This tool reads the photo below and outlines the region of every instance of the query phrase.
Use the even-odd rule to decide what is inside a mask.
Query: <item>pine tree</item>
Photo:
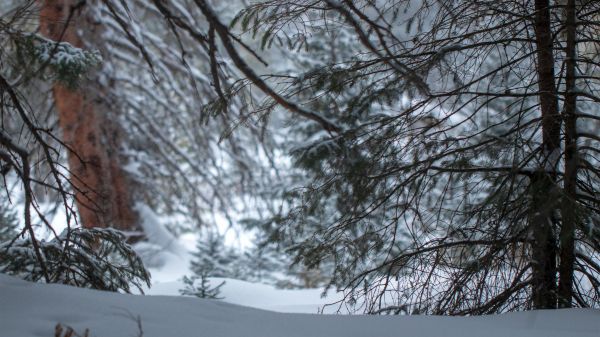
[[[203,273],[199,275],[194,275],[190,277],[184,276],[182,280],[186,288],[180,290],[180,294],[186,296],[193,296],[206,299],[224,299],[220,295],[220,288],[227,283],[223,280],[219,285],[212,287],[209,280],[207,275]]]
[[[259,111],[270,111],[281,108],[321,129],[297,152],[298,164],[319,174],[312,179],[286,228],[276,228],[276,235],[301,233],[311,221],[319,229],[296,246],[297,258],[309,266],[332,260],[336,265],[332,281],[347,291],[347,299],[367,312],[380,313],[402,307],[405,312],[445,314],[477,314],[536,308],[597,305],[600,294],[591,284],[598,283],[597,238],[592,229],[597,227],[598,208],[597,136],[578,130],[577,124],[598,122],[596,56],[584,51],[597,43],[594,25],[587,22],[597,14],[598,2],[531,0],[505,2],[439,1],[301,1],[291,2],[274,0],[249,6],[232,22],[260,37],[265,47],[276,43],[293,49],[302,46],[321,30],[350,30],[356,38],[361,52],[336,60],[315,72],[293,71],[261,76],[236,47],[242,44],[206,0],[195,3],[210,25],[207,32],[219,38],[223,49],[249,85],[262,91],[265,97]],[[350,100],[337,111],[329,98],[337,92],[349,93]],[[189,24],[185,20],[172,23],[184,31]]]
[[[69,77],[60,77],[53,89],[54,100],[62,135],[62,140],[68,148],[69,168],[72,176],[70,180],[73,186],[78,207],[79,218],[83,226],[88,228],[101,227],[112,227],[131,232],[141,231],[139,217],[134,209],[134,190],[131,179],[124,169],[123,157],[119,154],[122,129],[109,114],[110,109],[103,101],[100,92],[108,89],[107,85],[98,85],[102,76],[96,73],[94,84],[84,81],[78,74],[72,75],[67,72],[81,72],[74,62],[63,64],[63,49],[76,47],[80,48],[86,45],[101,45],[96,41],[91,42],[84,39],[101,39],[101,32],[94,32],[89,23],[93,18],[85,3],[71,0],[42,1],[39,16],[41,33],[54,43],[49,43],[46,49],[40,51],[42,56],[59,62],[49,62],[50,66],[62,69],[59,73],[67,73]],[[97,60],[101,59],[98,52]]]
[[[122,233],[108,229],[85,229],[76,227],[73,190],[68,187],[72,184],[77,185],[66,176],[65,164],[61,157],[64,145],[50,125],[55,120],[40,112],[44,102],[43,88],[45,84],[61,83],[72,88],[77,87],[86,74],[101,61],[97,52],[76,47],[68,43],[50,40],[31,31],[31,19],[40,19],[34,1],[2,3],[3,12],[0,21],[0,93],[1,97],[0,156],[2,163],[3,185],[11,185],[10,190],[4,186],[3,201],[11,197],[11,203],[21,203],[23,210],[23,223],[17,223],[13,213],[7,209],[7,201],[2,203],[2,239],[0,243],[0,272],[12,274],[33,281],[62,283],[105,290],[130,292],[133,286],[141,289],[142,284],[148,285],[150,276],[133,250],[126,244]],[[47,214],[41,204],[44,200],[43,193],[54,193],[66,217],[66,229],[58,234],[51,225]],[[40,239],[34,219],[39,219],[39,225],[51,233],[50,240]]]
[[[195,275],[203,277],[239,278],[239,256],[232,248],[226,247],[223,236],[217,233],[210,231],[207,236],[197,242],[196,251],[192,254],[193,258],[190,269]]]
[[[253,282],[268,284],[273,284],[279,287],[287,287],[288,282],[286,276],[286,270],[288,266],[287,260],[282,252],[270,245],[263,247],[257,245],[244,252],[241,260],[242,270],[241,275],[242,279]]]

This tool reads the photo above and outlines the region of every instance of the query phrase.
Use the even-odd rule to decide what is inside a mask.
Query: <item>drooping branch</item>
[[[322,116],[307,110],[295,103],[280,95],[274,90],[253,71],[246,62],[239,54],[234,45],[227,27],[221,23],[218,17],[207,2],[203,0],[194,0],[211,25],[219,36],[224,47],[236,66],[248,79],[281,106],[303,117],[314,121],[321,125],[326,131],[337,133],[343,132],[341,128]]]

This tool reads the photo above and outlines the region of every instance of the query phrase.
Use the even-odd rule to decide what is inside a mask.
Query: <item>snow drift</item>
[[[2,306],[0,316],[0,337],[30,337],[53,336],[57,322],[81,332],[88,328],[92,337],[127,337],[138,336],[139,332],[136,319],[140,319],[144,337],[355,337],[443,337],[508,337],[583,337],[600,336],[600,311],[584,309],[545,311],[535,311],[480,317],[385,316],[354,316],[298,314],[280,313],[250,308],[222,302],[185,297],[128,295],[75,288],[66,286],[30,283],[0,274],[0,302]]]

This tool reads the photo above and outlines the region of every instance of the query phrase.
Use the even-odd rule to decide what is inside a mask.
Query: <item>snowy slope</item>
[[[261,284],[232,279],[211,278],[210,281],[211,286],[215,286],[225,282],[219,295],[225,302],[255,308],[279,312],[292,313],[309,313],[314,314],[322,311],[326,313],[335,313],[339,307],[334,305],[326,306],[324,305],[339,301],[342,297],[342,293],[329,292],[327,297],[321,297],[323,290],[319,289],[300,289],[294,290],[278,289],[271,285]],[[185,288],[181,281],[171,281],[173,282],[154,283],[151,289],[145,290],[146,295],[166,295],[175,296],[179,295],[179,289]]]
[[[477,336],[494,337],[583,337],[600,336],[600,312],[593,310],[569,310],[528,312],[475,318],[407,316],[344,316],[277,313],[239,306],[222,302],[183,297],[127,295],[81,289],[59,285],[33,284],[0,274],[0,337],[32,337],[53,336],[56,322],[72,326],[77,330],[90,329],[90,337],[126,337],[139,336],[135,317],[141,317],[144,337],[357,337],[402,337],[473,337]]]

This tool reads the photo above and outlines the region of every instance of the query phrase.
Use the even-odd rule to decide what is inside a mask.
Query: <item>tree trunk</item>
[[[565,12],[566,18],[566,33],[567,37],[565,54],[566,60],[566,80],[565,87],[566,95],[563,113],[565,122],[565,165],[564,188],[562,199],[562,225],[560,235],[560,250],[559,281],[558,294],[560,307],[571,307],[573,295],[573,278],[575,257],[574,236],[577,223],[576,202],[576,189],[578,160],[577,155],[576,105],[577,101],[576,84],[576,59],[577,55],[576,48],[577,29],[576,22],[576,5],[575,0],[568,0]]]
[[[533,264],[532,284],[533,306],[538,309],[545,309],[556,308],[557,284],[557,271],[556,262],[557,252],[555,236],[556,211],[559,207],[557,200],[556,170],[560,156],[560,123],[555,78],[553,48],[553,41],[548,0],[535,0],[535,15],[536,59],[539,93],[542,121],[542,142],[540,168],[537,173],[532,176],[531,187],[532,198],[531,221],[533,238],[532,247],[532,260]]]
[[[87,228],[98,227],[111,227],[130,232],[139,232],[139,217],[133,206],[132,183],[122,166],[123,160],[119,154],[119,142],[121,131],[113,116],[109,116],[110,110],[102,99],[100,93],[106,88],[101,88],[99,81],[90,80],[88,84],[83,82],[79,89],[70,89],[60,84],[55,84],[53,94],[62,134],[62,140],[70,149],[68,157],[72,185],[75,191],[75,196],[82,225]],[[40,33],[55,41],[64,41],[81,48],[84,42],[77,33],[77,29],[87,34],[95,28],[75,5],[77,0],[41,0],[40,23]]]

